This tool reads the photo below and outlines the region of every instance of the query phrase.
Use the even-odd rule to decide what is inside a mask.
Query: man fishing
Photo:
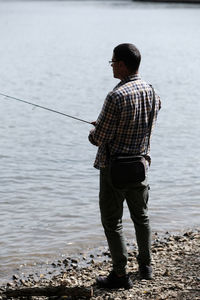
[[[128,184],[122,189],[118,189],[112,184],[109,165],[111,157],[117,154],[124,155],[143,155],[146,159],[146,167],[150,164],[148,133],[148,125],[154,100],[155,105],[152,122],[154,126],[161,105],[159,96],[155,94],[151,86],[141,79],[139,75],[139,69],[141,58],[139,50],[132,44],[121,44],[114,48],[111,64],[114,77],[120,79],[119,83],[107,96],[97,120],[92,124],[96,127],[89,133],[89,141],[94,145],[98,146],[98,150],[94,166],[95,168],[100,169],[100,188],[99,199],[102,225],[104,229],[111,255],[113,267],[110,273],[107,277],[97,277],[97,286],[104,288],[123,288],[128,289],[133,286],[131,279],[127,272],[127,262],[128,258],[124,235],[122,229],[123,201],[126,200],[135,229],[138,251],[137,259],[139,267],[139,273],[140,279],[152,279],[151,254],[151,231],[147,212],[147,208],[149,193],[149,186],[147,182],[147,177],[141,182]]]

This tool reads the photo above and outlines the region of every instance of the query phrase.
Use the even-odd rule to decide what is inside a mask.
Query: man
[[[139,274],[141,279],[152,279],[151,254],[151,232],[147,213],[148,193],[149,187],[146,179],[142,182],[132,184],[123,189],[117,189],[112,185],[108,166],[109,164],[109,157],[115,154],[140,155],[148,154],[150,149],[146,149],[148,142],[148,124],[152,107],[153,91],[151,86],[141,79],[138,72],[141,58],[139,50],[132,44],[121,44],[114,48],[111,64],[114,77],[121,80],[119,84],[107,95],[102,109],[96,122],[92,122],[96,129],[91,130],[89,137],[89,141],[93,144],[99,147],[94,165],[95,168],[100,169],[100,206],[101,218],[112,259],[113,268],[108,277],[98,277],[97,282],[98,286],[104,288],[123,288],[128,289],[133,286],[131,279],[126,272],[127,258],[127,252],[122,229],[123,201],[126,199],[131,218],[134,224],[139,254],[137,258],[139,266]],[[155,94],[155,108],[153,122],[154,126],[160,106],[160,98]],[[150,161],[150,157],[145,155],[148,158],[147,165]]]

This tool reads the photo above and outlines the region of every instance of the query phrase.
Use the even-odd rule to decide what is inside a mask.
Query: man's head
[[[115,47],[113,51],[112,64],[114,77],[117,78],[122,79],[132,74],[136,74],[138,71],[141,59],[141,55],[139,51],[134,44],[125,43],[119,45]]]

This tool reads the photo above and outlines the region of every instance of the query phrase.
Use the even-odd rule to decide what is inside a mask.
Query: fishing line
[[[34,103],[11,96],[1,93],[0,94],[0,95],[5,97],[11,99],[22,102],[23,103],[31,105],[35,107],[36,107],[52,112],[68,117],[76,120],[90,124],[92,124],[92,123],[87,121],[70,115],[57,111],[53,109],[48,108]]]

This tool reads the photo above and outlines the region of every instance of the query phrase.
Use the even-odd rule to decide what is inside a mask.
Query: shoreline
[[[135,2],[142,2],[157,3],[170,3],[179,4],[177,3],[182,4],[200,4],[200,0],[179,0],[181,1],[177,0],[132,0]]]
[[[110,291],[102,289],[98,289],[95,284],[95,278],[99,275],[107,276],[111,268],[110,255],[106,247],[104,247],[90,251],[86,254],[82,253],[75,258],[71,256],[51,263],[53,271],[48,271],[42,274],[40,269],[32,273],[24,275],[13,274],[12,280],[1,286],[0,287],[0,299],[7,299],[4,294],[6,290],[14,290],[24,288],[46,287],[53,286],[53,287],[62,285],[72,288],[81,287],[93,289],[93,295],[90,299],[95,299],[102,300],[106,299],[110,300],[125,299],[157,299],[200,299],[200,277],[199,273],[200,259],[199,255],[200,239],[200,228],[180,234],[175,234],[166,233],[165,235],[153,234],[154,238],[152,244],[152,264],[154,272],[154,279],[150,281],[142,280],[141,282],[138,278],[136,255],[136,248],[134,243],[127,243],[129,256],[128,263],[128,270],[133,281],[134,287],[128,291],[123,289]],[[45,299],[38,296],[33,299]],[[75,299],[86,299],[83,297],[79,297]]]

